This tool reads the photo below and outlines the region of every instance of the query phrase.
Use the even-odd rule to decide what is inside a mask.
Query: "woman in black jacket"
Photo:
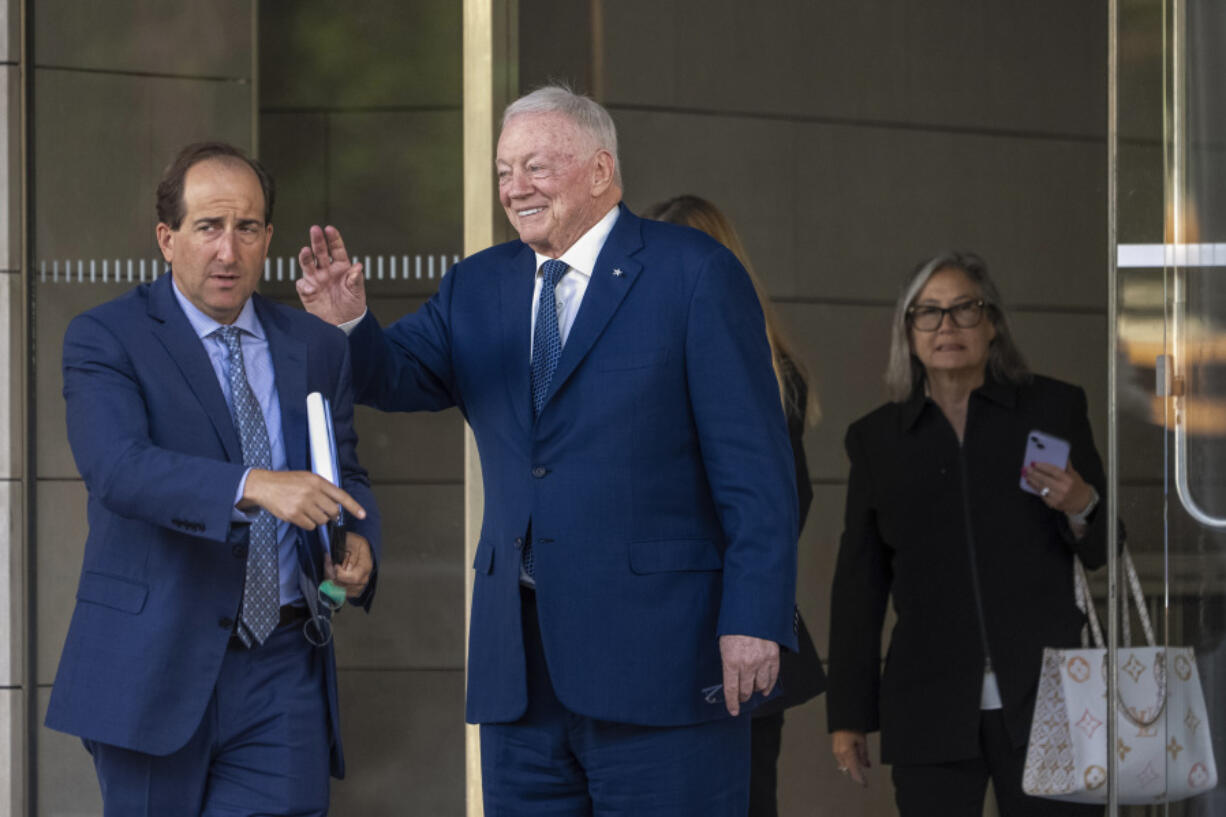
[[[881,729],[883,762],[892,764],[897,804],[902,815],[981,815],[988,778],[992,779],[1001,816],[1100,813],[1102,809],[1028,797],[1021,790],[1022,770],[1043,647],[1078,645],[1083,617],[1074,604],[1072,560],[1075,553],[1091,568],[1106,562],[1105,514],[1096,512],[1106,483],[1088,423],[1085,394],[1080,388],[1030,373],[1012,339],[999,295],[982,260],[971,254],[947,253],[920,264],[905,287],[896,308],[887,382],[892,400],[850,426],[845,441],[851,464],[844,529],[833,583],[827,718],[838,768],[861,785],[870,764],[864,734]],[[1024,460],[1029,435],[1036,430],[1070,442],[1068,468]],[[881,667],[881,635],[887,601],[891,596],[897,616],[883,673]]]
[[[803,529],[813,494],[802,438],[806,428],[816,423],[820,415],[814,388],[796,355],[731,223],[712,203],[693,195],[682,195],[649,207],[645,214],[649,218],[696,228],[709,234],[733,252],[747,269],[763,310],[773,363],[787,420],[795,463],[799,511],[799,528]],[[798,610],[795,615],[799,652],[782,651],[780,656],[779,695],[758,707],[753,714],[751,737],[750,817],[777,817],[777,763],[780,751],[785,709],[807,701],[823,691],[825,678],[815,647]]]

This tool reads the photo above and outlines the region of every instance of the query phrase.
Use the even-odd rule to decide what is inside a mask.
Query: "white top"
[[[985,668],[984,680],[981,695],[981,710],[998,710],[1003,708],[1003,705],[999,689],[994,672]]]
[[[555,291],[560,341],[564,346],[588,285],[598,257],[619,215],[619,208],[615,206],[558,258],[569,268],[556,285]],[[531,325],[529,359],[534,338],[538,302],[543,281],[542,265],[551,258],[536,252],[536,271],[531,312]]]

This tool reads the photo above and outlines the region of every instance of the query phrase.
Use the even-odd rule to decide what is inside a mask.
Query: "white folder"
[[[332,421],[329,401],[320,392],[311,392],[306,399],[308,431],[312,472],[340,487],[340,478],[337,448]],[[332,537],[343,523],[343,509],[338,507],[338,523],[321,526],[319,532],[322,543],[327,552],[332,555]]]

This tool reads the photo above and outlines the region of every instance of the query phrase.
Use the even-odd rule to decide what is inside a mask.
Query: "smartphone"
[[[1033,462],[1040,462],[1052,464],[1063,470],[1067,467],[1070,449],[1070,443],[1062,438],[1037,430],[1032,430],[1027,436],[1027,443],[1022,467],[1026,468]],[[1020,486],[1022,490],[1036,495],[1039,493],[1027,481],[1023,475],[1020,479]]]

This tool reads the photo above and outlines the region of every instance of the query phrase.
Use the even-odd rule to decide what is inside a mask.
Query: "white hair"
[[[537,114],[556,113],[566,116],[578,127],[592,138],[597,148],[608,151],[614,160],[614,182],[621,187],[621,168],[618,152],[616,128],[610,114],[598,103],[588,97],[574,92],[566,85],[545,85],[515,100],[505,109],[502,121],[503,129],[513,117],[525,114]]]

